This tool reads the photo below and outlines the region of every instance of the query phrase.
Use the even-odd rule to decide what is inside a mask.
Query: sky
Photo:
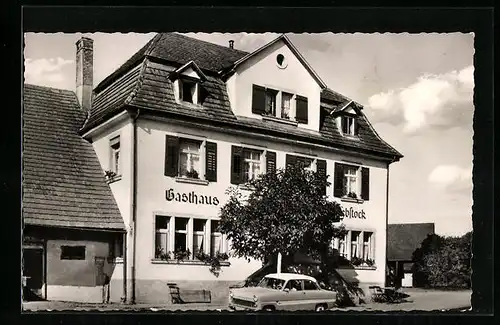
[[[390,186],[389,223],[402,223],[434,222],[437,235],[458,236],[472,230],[472,143],[473,99],[474,79],[473,75],[474,35],[462,33],[396,34],[386,33],[362,34],[358,33],[346,34],[321,33],[317,34],[287,34],[292,42],[330,88],[364,105],[364,112],[380,136],[404,155],[401,161],[390,165]],[[40,85],[75,90],[75,42],[84,34],[56,34],[26,33],[25,38],[25,82]],[[94,33],[85,35],[94,39],[94,86],[104,79],[151,39],[155,33]],[[251,52],[280,35],[272,33],[256,34],[189,33],[185,35],[226,46],[233,39],[235,48]]]

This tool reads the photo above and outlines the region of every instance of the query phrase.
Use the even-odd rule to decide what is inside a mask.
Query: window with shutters
[[[245,184],[255,179],[261,174],[265,172],[274,172],[276,169],[276,153],[272,151],[262,150],[237,146],[232,146],[231,153],[232,151],[231,162],[231,183],[236,185]]]
[[[200,160],[201,150],[201,142],[185,139],[180,139],[179,144],[179,176],[184,177],[190,178],[199,179],[201,174],[201,164]]]
[[[335,238],[333,242],[333,246],[341,256],[352,262],[352,266],[357,267],[364,267],[375,268],[374,261],[375,261],[374,238],[374,231],[354,230],[350,229],[343,238]],[[349,242],[349,245],[345,244]]]
[[[177,177],[177,181],[188,182],[194,182],[204,184],[217,181],[217,144],[209,141],[166,135],[165,163],[165,176]]]
[[[274,121],[297,126],[297,123],[307,123],[308,117],[307,98],[302,96],[295,95],[289,92],[264,87],[257,85],[253,85],[252,98],[252,113],[263,116],[263,119],[269,119]]]
[[[243,181],[245,183],[254,180],[261,172],[261,164],[262,166],[261,157],[261,151],[249,149],[243,149],[243,176],[244,174]]]
[[[369,188],[370,184],[369,179],[369,169],[367,168],[349,164],[335,163],[334,190],[334,196],[342,198],[349,199],[356,201],[363,200],[369,200]]]

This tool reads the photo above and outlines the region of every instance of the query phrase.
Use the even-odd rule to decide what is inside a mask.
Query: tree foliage
[[[417,249],[414,254],[414,265],[415,279],[418,286],[443,287],[471,287],[471,260],[472,252],[471,248],[472,236],[472,232],[470,232],[460,237],[445,237],[437,235],[429,235],[422,244],[421,248]]]
[[[244,194],[240,188],[233,188],[228,191],[230,198],[221,210],[220,230],[230,238],[234,256],[264,260],[275,257],[280,253],[286,258],[298,252],[306,254],[321,261],[324,269],[327,265],[330,256],[334,253],[331,247],[333,238],[344,236],[345,229],[337,224],[343,216],[343,211],[338,203],[328,200],[324,190],[328,184],[327,177],[298,165],[284,169],[279,169],[275,172],[264,174],[249,182],[248,187],[252,190]]]

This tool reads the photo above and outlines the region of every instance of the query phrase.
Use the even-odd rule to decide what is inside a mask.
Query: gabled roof
[[[191,60],[187,63],[170,73],[171,78],[172,77],[177,77],[185,71],[190,68],[194,70],[197,74],[199,78],[202,81],[206,81],[207,77],[201,70],[195,62]]]
[[[23,188],[22,208],[24,223],[28,225],[116,230],[124,231],[125,226],[110,188],[106,182],[99,162],[92,145],[81,138],[77,133],[86,116],[80,108],[75,93],[69,91],[25,84],[23,96],[23,154],[22,158],[23,168]]]
[[[434,234],[435,230],[434,223],[409,223],[405,224],[388,224],[388,244],[387,259],[393,261],[412,261],[412,256],[416,249],[418,249],[429,234]]]
[[[341,134],[333,117],[328,114],[351,100],[325,87],[321,93],[321,119],[319,132],[313,132],[302,128],[237,116],[232,111],[225,83],[220,75],[214,71],[212,67],[229,66],[246,55],[246,53],[173,33],[158,34],[148,43],[147,48],[139,51],[142,55],[134,55],[119,73],[114,73],[112,78],[107,79],[108,84],[101,84],[96,88],[95,95],[89,117],[79,134],[84,134],[105,121],[125,110],[129,106],[141,108],[143,113],[161,115],[169,114],[181,119],[188,119],[194,123],[218,123],[223,128],[236,130],[245,129],[251,132],[271,134],[278,137],[299,139],[302,141],[373,154],[389,161],[396,161],[403,156],[380,138],[362,112],[359,117],[360,123],[359,138],[355,140],[345,138]],[[203,105],[198,107],[179,103],[175,100],[172,81],[170,77],[172,72],[191,62],[192,60],[208,78],[200,86],[203,96]],[[211,53],[214,57],[210,59],[207,53]],[[205,49],[202,56],[200,50]],[[161,59],[159,53],[163,53]],[[170,39],[173,43],[169,44]]]
[[[319,76],[305,59],[302,55],[285,34],[282,34],[274,40],[266,44],[253,52],[248,54],[236,61],[231,69],[227,74],[229,74],[236,69],[242,64],[259,53],[270,47],[280,41],[283,41],[306,69],[317,83],[320,85],[321,89],[327,88],[327,86],[323,80]]]

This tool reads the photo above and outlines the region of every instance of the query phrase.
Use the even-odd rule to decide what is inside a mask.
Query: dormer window
[[[185,79],[181,79],[177,82],[179,82],[179,100],[185,102],[191,103],[194,104],[198,104],[198,84],[196,81],[192,80]]]
[[[356,136],[357,134],[357,122],[354,116],[342,116],[341,119],[342,133],[346,135]]]
[[[181,103],[188,103],[197,105],[201,105],[202,99],[200,95],[201,91],[201,83],[207,79],[205,75],[192,60],[186,64],[171,73],[169,77],[173,82],[175,96],[177,101]]]

